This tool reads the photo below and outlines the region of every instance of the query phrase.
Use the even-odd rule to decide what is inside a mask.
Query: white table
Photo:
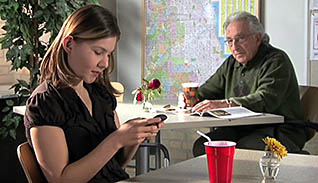
[[[284,119],[283,116],[276,115],[270,114],[265,114],[261,116],[257,116],[253,117],[237,119],[233,120],[221,119],[210,117],[201,117],[195,116],[185,115],[181,113],[165,113],[168,117],[163,128],[164,129],[176,129],[193,128],[197,128],[229,126],[254,125],[255,124],[266,124],[283,123]],[[130,119],[138,117],[142,117],[149,118],[153,117],[159,113],[143,112],[141,105],[135,105],[131,103],[118,103],[117,110],[116,108],[120,122],[123,123]],[[145,147],[139,149],[137,155],[136,167],[136,172],[139,176],[139,174],[147,173],[149,170],[149,148]],[[14,112],[19,114],[24,115],[25,111],[25,106],[16,106],[12,108]],[[160,152],[157,148],[156,155],[156,167],[160,168],[161,165],[160,160]],[[160,143],[160,133],[156,139],[156,143]],[[154,108],[158,108],[162,107],[162,105],[155,105]]]
[[[167,168],[164,168],[150,172],[146,174],[140,175],[124,181],[120,181],[125,183],[132,182],[160,182],[165,183],[170,182],[209,183],[206,155],[204,155],[199,157],[175,164]],[[288,156],[281,160],[280,170],[277,177],[276,183],[311,183],[318,182],[318,156],[310,155],[301,155],[289,153]],[[258,163],[264,152],[260,151],[236,149],[234,161],[233,178],[233,183],[262,183],[263,178]],[[273,182],[266,180],[266,183]]]
[[[25,114],[26,106],[14,106],[13,108],[13,112],[18,114],[23,115]]]
[[[202,117],[186,115],[179,113],[174,114],[172,113],[165,113],[168,117],[163,128],[164,129],[172,129],[193,128],[210,127],[233,126],[247,125],[262,124],[266,124],[283,123],[285,117],[281,116],[272,114],[265,114],[261,116],[257,116],[253,117],[237,119],[233,120],[221,119],[210,117]],[[133,118],[139,117],[152,118],[159,113],[144,112],[140,105],[136,105],[129,103],[119,103],[116,110],[118,114],[121,123]],[[158,108],[162,107],[162,105],[155,105],[154,108]]]
[[[174,113],[165,113],[168,117],[166,121],[165,120],[165,125],[163,129],[173,129],[192,128],[209,127],[232,126],[247,125],[260,124],[264,124],[283,123],[284,118],[282,116],[271,114],[265,114],[261,116],[252,117],[233,120],[220,119],[209,117],[202,117],[185,115],[180,113],[172,114]],[[136,105],[129,103],[119,103],[116,110],[118,114],[120,122],[123,123],[130,119],[138,117],[142,117],[149,118],[153,117],[159,113],[144,112],[140,105]],[[24,116],[26,107],[24,106],[13,106],[13,112]],[[153,106],[158,108],[162,106],[160,106]]]

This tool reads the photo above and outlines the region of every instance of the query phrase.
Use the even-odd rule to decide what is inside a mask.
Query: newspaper
[[[220,108],[206,111],[199,113],[201,112],[197,112],[191,113],[191,115],[200,116],[210,116],[223,119],[237,119],[249,117],[260,116],[264,114],[262,113],[257,113],[250,110],[244,107],[240,107]]]

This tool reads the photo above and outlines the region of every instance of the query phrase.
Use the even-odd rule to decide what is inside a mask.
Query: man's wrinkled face
[[[262,40],[262,34],[253,32],[250,29],[247,21],[235,21],[231,23],[227,26],[226,33],[226,42],[229,47],[231,52],[233,56],[239,63],[246,64],[255,56],[258,50],[260,44]]]

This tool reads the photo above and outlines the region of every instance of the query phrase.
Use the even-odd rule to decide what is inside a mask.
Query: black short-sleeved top
[[[27,105],[24,120],[24,124],[26,128],[26,135],[29,143],[32,145],[30,138],[30,129],[35,126],[47,125],[60,127],[64,131],[69,153],[69,159],[70,163],[78,160],[90,152],[106,137],[111,133],[116,130],[114,119],[114,111],[117,105],[116,100],[113,94],[109,92],[106,88],[96,83],[84,85],[88,92],[92,103],[93,115],[90,114],[85,105],[73,89],[69,87],[68,88],[56,87],[50,82],[44,82],[40,84],[27,101]],[[115,156],[111,158],[109,162],[94,176],[91,182],[114,182],[128,178],[129,178],[128,174],[121,168],[118,162],[121,153],[117,152]],[[55,137],[51,137],[53,143]]]

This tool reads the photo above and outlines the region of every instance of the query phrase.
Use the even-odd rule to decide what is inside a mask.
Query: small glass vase
[[[276,180],[277,175],[278,175],[280,163],[279,164],[278,156],[274,153],[270,151],[266,151],[262,157],[260,158],[259,163],[260,168],[263,176],[264,180],[269,179]]]
[[[147,100],[148,101],[144,101],[142,105],[143,105],[143,110],[146,112],[150,112],[151,111],[153,106],[151,101]]]

